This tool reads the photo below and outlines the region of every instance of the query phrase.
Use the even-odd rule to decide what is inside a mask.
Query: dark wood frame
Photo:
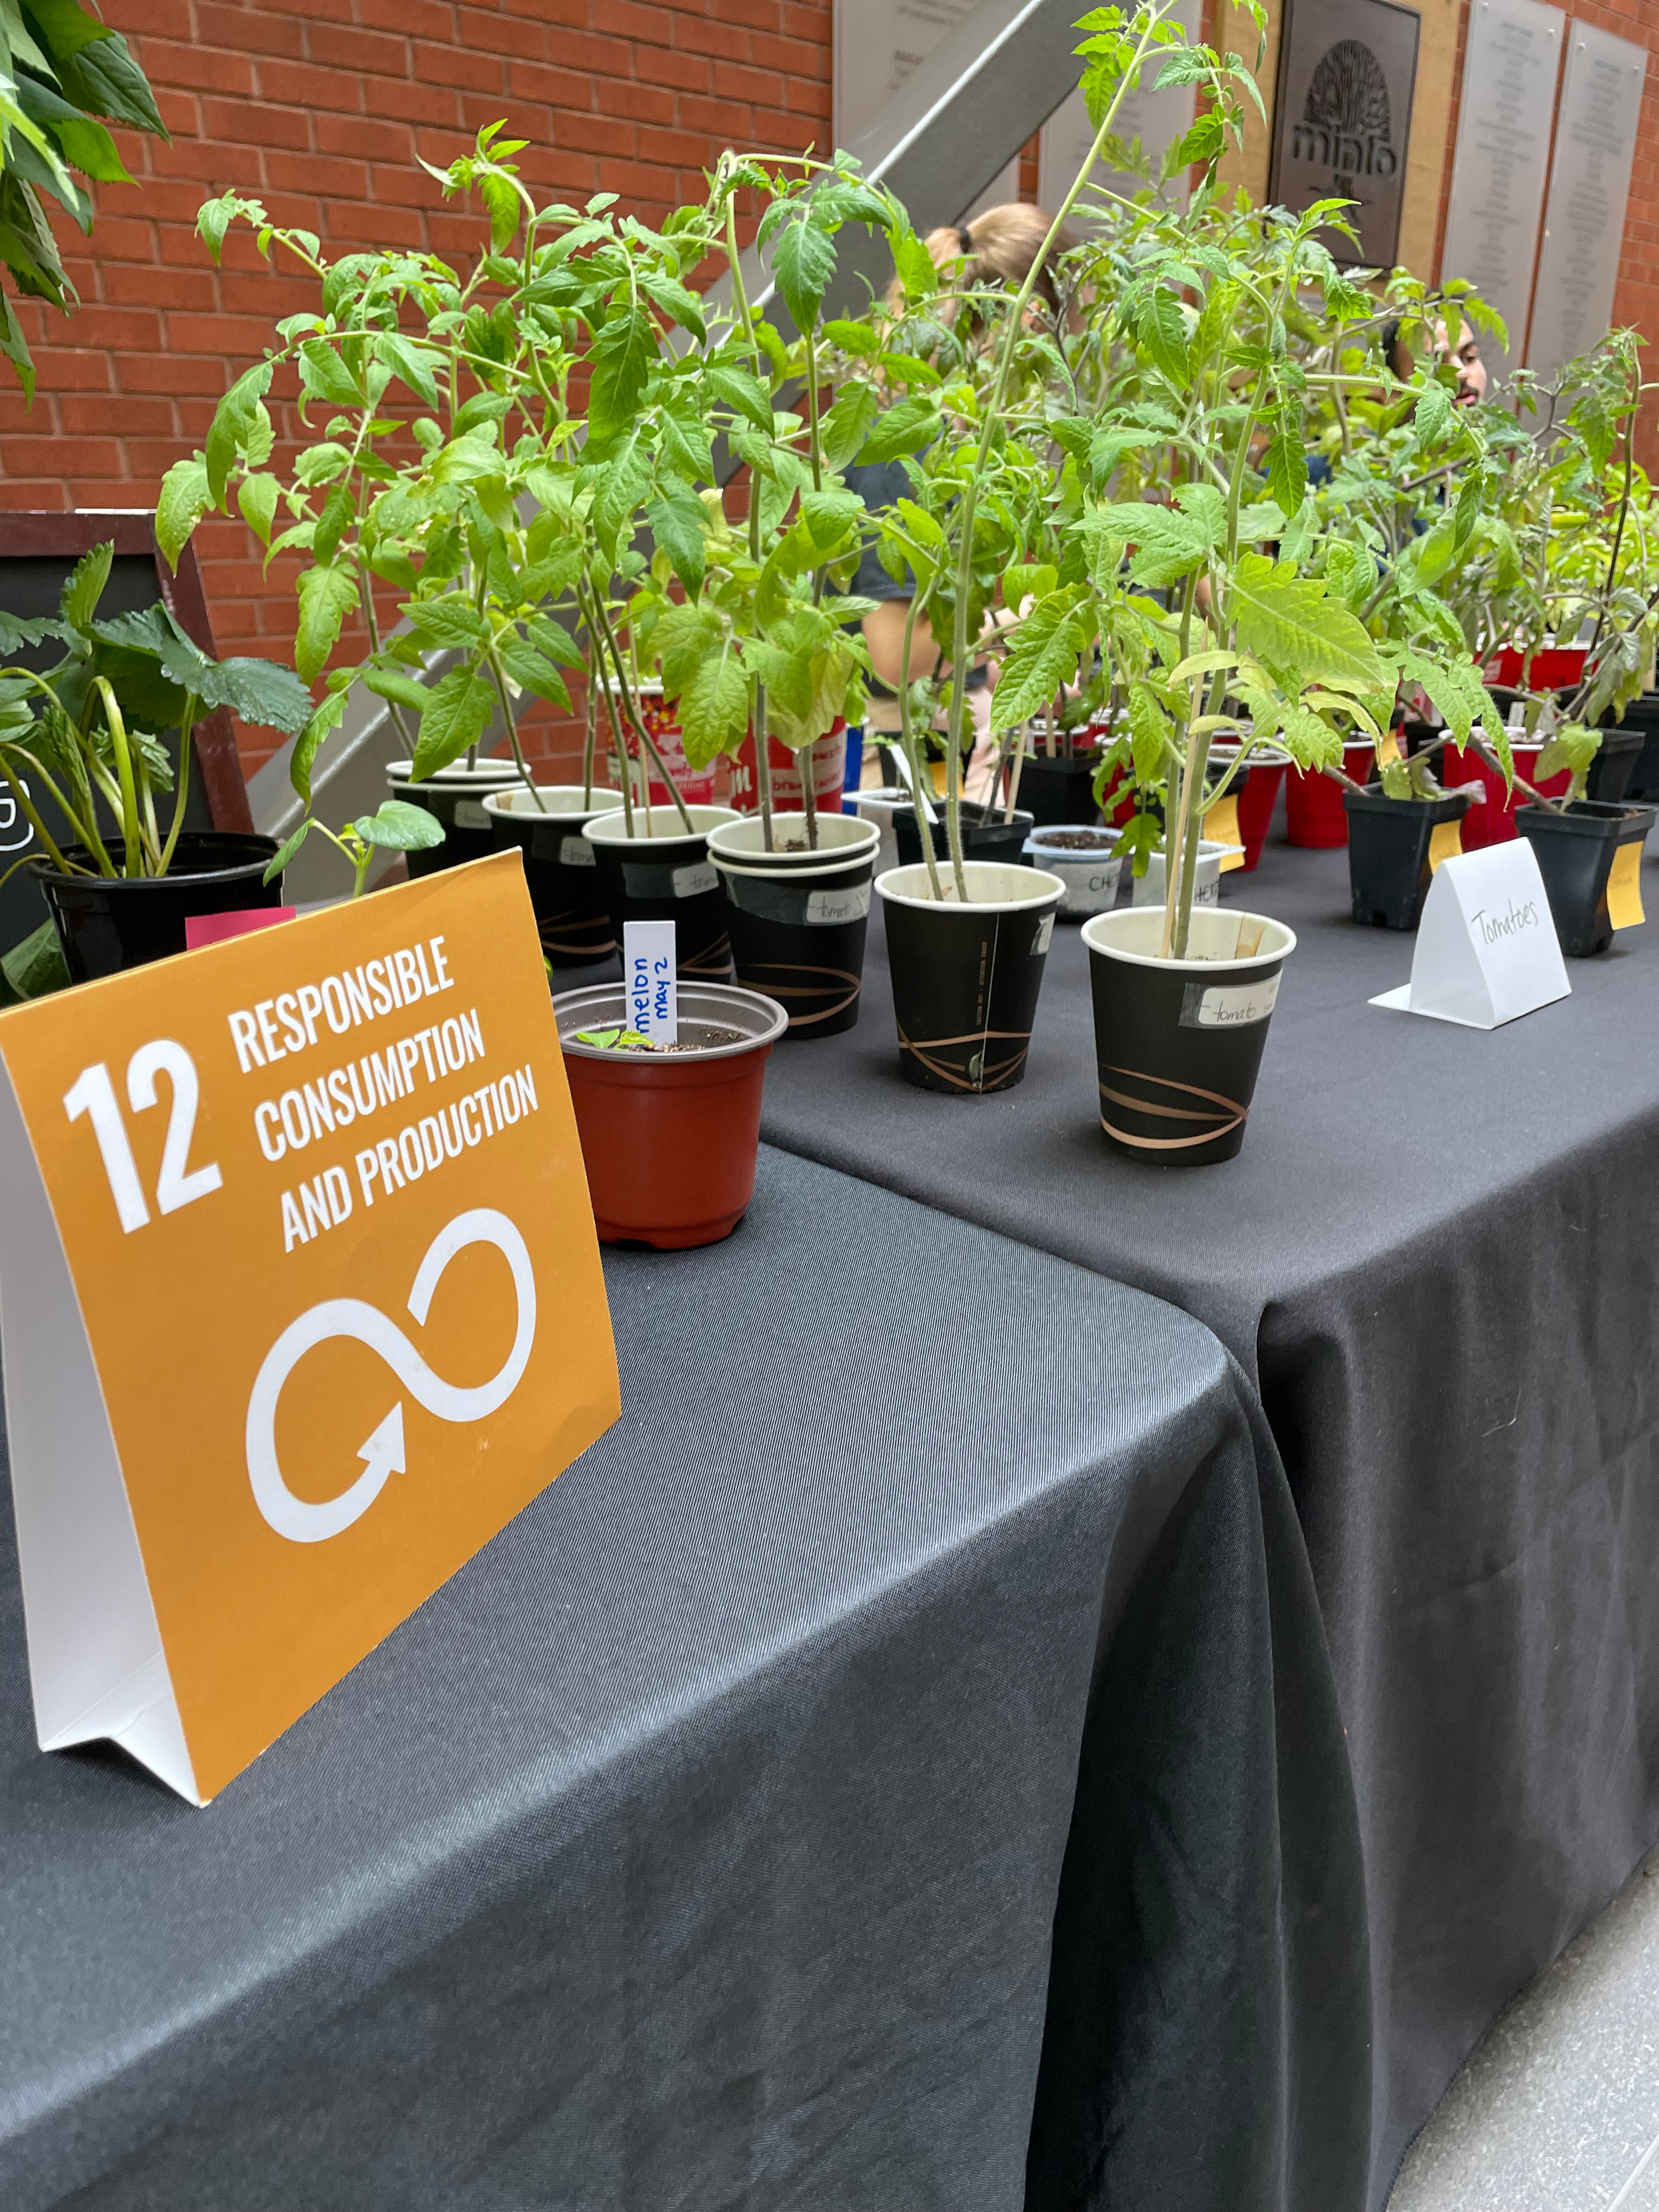
[[[148,556],[155,563],[158,595],[179,625],[205,654],[216,656],[194,544],[185,546],[176,575],[169,568],[156,542],[154,512],[147,509],[0,513],[0,563],[10,558],[76,559],[112,538],[118,556]],[[192,728],[192,744],[212,823],[216,830],[252,833],[254,828],[229,711],[222,708],[203,717]]]

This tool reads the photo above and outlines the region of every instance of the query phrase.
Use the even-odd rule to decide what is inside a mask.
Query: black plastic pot
[[[1020,769],[1017,802],[1038,828],[1091,823],[1100,817],[1091,791],[1099,756],[1094,751],[1050,759],[1039,744],[1027,753]]]
[[[409,761],[390,763],[386,774],[392,795],[429,812],[445,830],[442,844],[405,854],[409,874],[412,879],[483,858],[498,849],[483,801],[490,794],[523,783],[513,761],[488,760],[470,769],[459,763],[418,782],[410,781]]]
[[[718,873],[708,855],[707,836],[713,829],[741,818],[730,808],[697,805],[687,809],[694,828],[688,833],[672,805],[647,809],[636,804],[633,811],[635,835],[628,838],[623,813],[606,814],[588,822],[581,834],[594,845],[601,893],[618,944],[627,921],[667,920],[675,923],[678,975],[692,981],[725,983],[731,973],[731,947]]]
[[[1242,1146],[1283,964],[1297,941],[1287,927],[1261,915],[1194,908],[1188,958],[1179,961],[1159,957],[1164,915],[1157,908],[1127,908],[1094,917],[1081,933],[1090,955],[1102,1127],[1113,1151],[1159,1167],[1202,1165],[1231,1158]]]
[[[1025,865],[1021,851],[1034,826],[1032,815],[1023,807],[1017,808],[1012,823],[1004,822],[1002,807],[990,809],[991,819],[986,820],[987,808],[978,801],[961,801],[963,846],[965,858],[1010,865]],[[893,825],[900,866],[921,864],[923,857],[920,833],[913,805],[895,815]],[[949,844],[944,799],[935,800],[938,818],[932,826],[935,854],[939,859],[948,858]]]
[[[1352,917],[1358,923],[1400,930],[1415,930],[1432,876],[1431,845],[1436,830],[1460,819],[1473,802],[1474,787],[1462,787],[1434,800],[1391,799],[1375,785],[1360,793],[1345,791]]]
[[[621,793],[595,789],[589,802],[581,785],[539,787],[535,798],[520,783],[490,793],[483,801],[495,851],[519,848],[544,953],[555,967],[592,963],[617,949],[617,940],[600,886],[595,846],[580,834],[586,823],[620,807]]]
[[[1659,693],[1648,692],[1631,702],[1626,709],[1623,728],[1637,732],[1643,740],[1623,796],[1627,800],[1659,799]]]
[[[1612,727],[1601,732],[1601,743],[1586,776],[1586,796],[1589,800],[1615,805],[1626,798],[1643,748],[1643,734],[1634,728]]]
[[[709,856],[719,870],[737,983],[778,1000],[789,1014],[788,1039],[828,1036],[851,1029],[858,1020],[867,926],[879,839],[878,825],[849,817],[820,816],[818,849],[765,852],[760,823],[750,818],[711,833]],[[800,815],[775,817],[777,844],[799,843]]]
[[[42,889],[72,979],[76,984],[107,976],[185,951],[188,918],[283,905],[282,877],[267,885],[261,878],[279,847],[274,839],[239,832],[181,832],[170,871],[165,877],[129,878],[65,875],[42,857],[27,866]],[[70,847],[64,857],[90,862],[82,848]]]
[[[920,1087],[966,1096],[1010,1089],[1022,1079],[1055,913],[1065,887],[1057,877],[1024,866],[972,861],[965,864],[971,903],[931,900],[926,867],[921,863],[888,872],[876,881],[882,902],[891,973],[902,1074]]]
[[[1542,875],[1563,955],[1589,957],[1607,949],[1615,932],[1609,904],[1609,880],[1621,848],[1635,846],[1638,855],[1656,816],[1654,808],[1585,801],[1571,804],[1563,814],[1529,805],[1516,811],[1516,829],[1530,841]]]

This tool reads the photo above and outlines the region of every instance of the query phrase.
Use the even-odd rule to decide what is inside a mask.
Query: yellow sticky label
[[[1377,755],[1379,765],[1384,766],[1399,761],[1401,757],[1397,732],[1391,726],[1384,732]]]
[[[1239,848],[1243,842],[1239,829],[1237,796],[1224,797],[1205,814],[1202,835],[1206,842]],[[1224,854],[1219,865],[1223,872],[1243,866],[1245,856],[1241,849]]]
[[[1641,896],[1640,868],[1643,847],[1640,842],[1632,842],[1617,848],[1608,880],[1607,900],[1610,920],[1614,931],[1644,923],[1645,917]]]
[[[1445,860],[1459,855],[1462,851],[1461,837],[1462,817],[1456,819],[1437,825],[1432,831],[1429,849],[1429,859],[1431,873],[1436,872]]]

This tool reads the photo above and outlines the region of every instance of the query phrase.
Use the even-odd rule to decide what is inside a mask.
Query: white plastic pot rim
[[[1297,938],[1289,927],[1273,919],[1244,910],[1194,909],[1192,926],[1207,937],[1215,934],[1211,924],[1238,922],[1238,939],[1247,937],[1253,925],[1259,933],[1253,951],[1216,958],[1189,955],[1184,959],[1139,951],[1111,941],[1119,935],[1161,934],[1162,908],[1144,906],[1097,915],[1085,925],[1080,935],[1091,951],[1123,963],[1170,970],[1202,972],[1205,975],[1258,967],[1267,960],[1287,958],[1296,947]]]
[[[687,805],[686,811],[693,825],[690,832],[684,827],[678,810],[670,805],[647,809],[637,805],[634,808],[635,834],[629,838],[625,811],[620,809],[601,815],[584,824],[581,834],[594,843],[632,845],[661,850],[674,844],[706,844],[708,833],[724,823],[742,818],[733,810],[719,806]],[[648,815],[652,825],[649,836],[642,826]]]
[[[910,864],[885,872],[875,879],[874,889],[884,901],[929,912],[958,915],[1029,910],[1054,904],[1068,889],[1061,878],[1045,871],[1012,865],[968,860],[963,866],[971,896],[966,906],[951,896],[940,901],[929,896],[929,881],[926,863]],[[1033,887],[1029,895],[974,896],[976,883],[988,893],[992,891],[991,878],[1030,878]],[[948,859],[938,862],[941,886],[948,891],[952,886],[952,872]]]
[[[464,763],[456,763],[422,779],[416,787],[453,786],[487,781],[494,784],[504,781],[521,782],[518,769],[514,760],[490,758],[469,768]],[[385,772],[389,784],[413,783],[413,761],[407,759],[387,763]]]
[[[595,787],[589,799],[583,786],[536,786],[536,792],[544,801],[554,802],[542,809],[537,806],[529,790],[520,785],[486,794],[482,802],[487,813],[521,817],[534,822],[544,812],[550,817],[565,817],[580,813],[596,816],[617,810],[612,804],[620,800],[620,793]]]
[[[851,867],[872,866],[876,856],[874,846],[846,852],[841,858],[811,866],[768,866],[768,855],[744,856],[744,866],[710,845],[708,859],[719,872],[733,876],[781,882],[808,881],[845,872]]]
[[[735,823],[723,823],[708,836],[710,856],[717,860],[730,860],[745,867],[777,868],[801,873],[828,860],[832,854],[842,855],[842,863],[875,849],[880,842],[880,823],[860,817],[819,813],[819,843],[817,848],[782,853],[769,853],[761,841],[752,843],[742,840],[745,831],[759,841],[764,836],[758,817],[744,816]],[[787,825],[805,826],[804,814],[773,814],[774,836],[784,834]]]

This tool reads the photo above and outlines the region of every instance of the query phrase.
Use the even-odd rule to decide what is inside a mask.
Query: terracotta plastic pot
[[[707,854],[708,833],[738,818],[730,808],[688,806],[692,828],[688,833],[673,805],[634,810],[635,836],[629,837],[626,817],[621,811],[599,816],[586,823],[581,833],[594,847],[602,894],[618,943],[628,920],[671,920],[676,924],[678,972],[694,981],[725,981],[730,972],[730,945],[718,875]]]
[[[847,732],[844,722],[838,719],[830,732],[815,742],[809,753],[816,805],[819,812],[841,813],[846,773]],[[802,806],[802,757],[774,738],[768,738],[773,807],[776,812],[799,812]],[[742,814],[756,814],[759,810],[755,742],[751,731],[733,757],[729,804]]]
[[[596,789],[589,799],[583,786],[538,786],[534,794],[519,783],[483,799],[495,849],[520,848],[544,954],[555,965],[579,965],[599,960],[617,949],[617,940],[599,882],[595,847],[580,834],[586,823],[618,808],[620,793]]]
[[[775,842],[786,849],[766,853],[760,820],[749,817],[710,833],[709,856],[720,872],[737,981],[784,1003],[789,1016],[788,1039],[821,1037],[849,1030],[858,1020],[867,925],[880,832],[878,824],[843,815],[818,817],[817,849],[805,844],[806,817],[799,812],[774,817]]]
[[[1641,853],[1656,816],[1652,807],[1577,801],[1560,814],[1528,805],[1517,814],[1517,830],[1531,842],[1543,878],[1563,955],[1577,957],[1592,957],[1608,949],[1624,908],[1615,912],[1614,898],[1620,890],[1633,896],[1634,912],[1627,912],[1627,922],[1642,920],[1639,884]],[[1622,885],[1615,871],[1628,871],[1630,880]]]
[[[1291,764],[1286,756],[1254,749],[1243,778],[1233,783],[1226,796],[1236,799],[1240,844],[1243,847],[1243,872],[1252,872],[1258,866],[1279,792]],[[1214,744],[1210,753],[1211,775],[1216,778],[1237,757],[1239,749],[1236,744]]]
[[[445,829],[442,844],[404,854],[411,879],[483,858],[497,849],[483,802],[491,793],[514,785],[525,787],[514,761],[491,758],[469,769],[463,761],[417,782],[410,780],[411,763],[406,760],[389,763],[385,773],[392,796],[428,811]]]
[[[181,832],[168,874],[160,878],[114,878],[62,873],[43,857],[27,861],[27,871],[40,884],[72,981],[80,983],[117,974],[185,951],[188,918],[283,905],[282,877],[265,885],[261,878],[280,846],[272,838],[239,832]],[[82,848],[70,846],[64,857],[92,864]]]
[[[906,866],[878,878],[890,957],[902,1074],[924,1089],[975,1096],[1012,1088],[1022,1079],[1055,913],[1066,887],[1058,877],[1034,868],[969,860],[963,865],[970,903],[933,900],[925,865]]]
[[[1187,958],[1177,960],[1161,956],[1162,915],[1155,910],[1121,909],[1086,923],[1082,936],[1089,949],[1102,1127],[1113,1150],[1160,1167],[1209,1164],[1233,1158],[1241,1148],[1284,963],[1296,946],[1295,935],[1285,925],[1258,915],[1194,908]]]
[[[1344,789],[1334,779],[1319,771],[1307,772],[1291,768],[1286,784],[1287,837],[1290,844],[1305,848],[1328,849],[1342,847],[1347,841],[1347,820],[1344,807]],[[1376,771],[1376,752],[1370,743],[1344,745],[1343,773],[1363,786]]]
[[[657,1054],[606,1051],[575,1042],[575,1032],[619,1026],[626,1021],[626,997],[620,982],[563,994],[553,1000],[599,1237],[605,1242],[637,1241],[668,1251],[710,1243],[727,1237],[741,1219],[753,1195],[765,1063],[788,1018],[772,999],[739,988],[681,982],[677,997],[681,1041],[692,1042],[700,1030],[738,1030],[742,1041],[696,1050]]]

